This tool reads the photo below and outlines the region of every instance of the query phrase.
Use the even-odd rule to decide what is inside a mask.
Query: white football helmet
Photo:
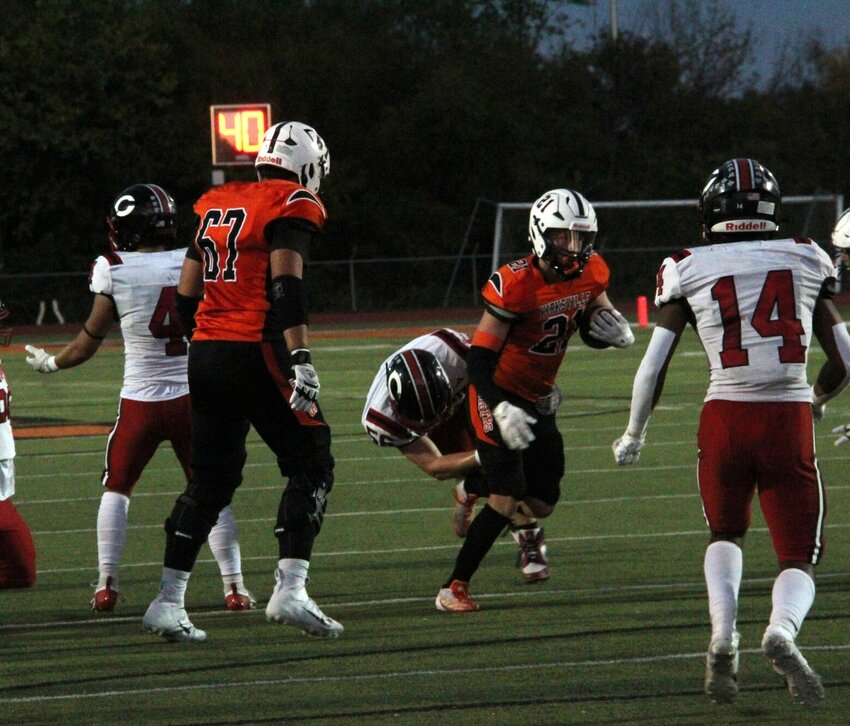
[[[850,209],[846,209],[836,223],[831,238],[832,245],[837,248],[844,250],[850,249]]]
[[[581,274],[585,265],[593,252],[593,246],[598,229],[596,213],[592,205],[579,193],[566,189],[555,189],[545,193],[533,204],[529,219],[529,240],[536,255],[566,278],[576,277]],[[567,246],[562,243],[556,246],[552,239],[555,230],[566,230]]]
[[[283,122],[271,126],[266,132],[255,162],[255,168],[266,166],[284,169],[295,174],[300,184],[317,193],[324,178],[329,174],[330,168],[329,151],[321,136],[311,127],[299,122]]]

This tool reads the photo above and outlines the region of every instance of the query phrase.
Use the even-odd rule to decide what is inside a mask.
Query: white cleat
[[[773,665],[775,671],[784,677],[792,697],[797,702],[808,708],[816,708],[822,704],[825,699],[825,693],[819,676],[809,665],[798,649],[793,640],[787,633],[777,628],[766,630],[762,643],[762,649]]]
[[[319,637],[337,637],[345,630],[340,623],[325,615],[314,601],[307,595],[306,588],[301,588],[297,590],[284,590],[278,584],[266,608],[266,616],[269,621],[292,625],[298,628],[307,634]]]
[[[736,700],[738,693],[738,685],[737,678],[739,663],[739,647],[740,635],[734,631],[731,638],[717,638],[711,640],[706,659],[705,682],[705,692],[715,704],[731,704]]]
[[[191,622],[185,609],[179,605],[155,599],[149,606],[143,618],[143,629],[154,634],[159,635],[171,642],[200,642],[206,639],[205,631],[195,628]]]

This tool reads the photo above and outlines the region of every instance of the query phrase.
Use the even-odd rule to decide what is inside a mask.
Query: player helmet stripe
[[[443,367],[431,352],[421,349],[407,349],[395,355],[386,365],[386,379],[390,403],[405,424],[418,428],[435,426],[449,410],[452,398],[450,383]]]

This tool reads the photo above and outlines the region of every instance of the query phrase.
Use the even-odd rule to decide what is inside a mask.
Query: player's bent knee
[[[165,531],[171,537],[179,532],[179,536],[189,537],[193,540],[199,542],[205,541],[210,531],[217,521],[221,507],[209,502],[200,502],[185,493],[177,499],[170,515],[165,522]]]
[[[310,526],[314,528],[316,535],[320,531],[327,506],[327,495],[331,490],[333,482],[333,475],[328,473],[310,475],[304,474],[295,475],[289,479],[279,507],[275,530],[276,534],[291,532]]]
[[[549,504],[537,499],[532,498],[523,500],[524,508],[528,510],[533,517],[540,519],[546,518],[552,514],[555,508],[555,504]]]

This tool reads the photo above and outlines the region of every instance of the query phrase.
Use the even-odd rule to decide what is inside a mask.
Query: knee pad
[[[327,495],[333,487],[333,476],[331,472],[324,472],[320,474],[299,474],[290,478],[284,491],[278,511],[275,534],[282,534],[312,526],[316,534],[320,531],[327,505]]]
[[[206,540],[210,531],[217,521],[220,510],[211,505],[204,506],[185,492],[177,499],[170,515],[165,522],[165,530],[169,537],[180,536],[201,544]]]

